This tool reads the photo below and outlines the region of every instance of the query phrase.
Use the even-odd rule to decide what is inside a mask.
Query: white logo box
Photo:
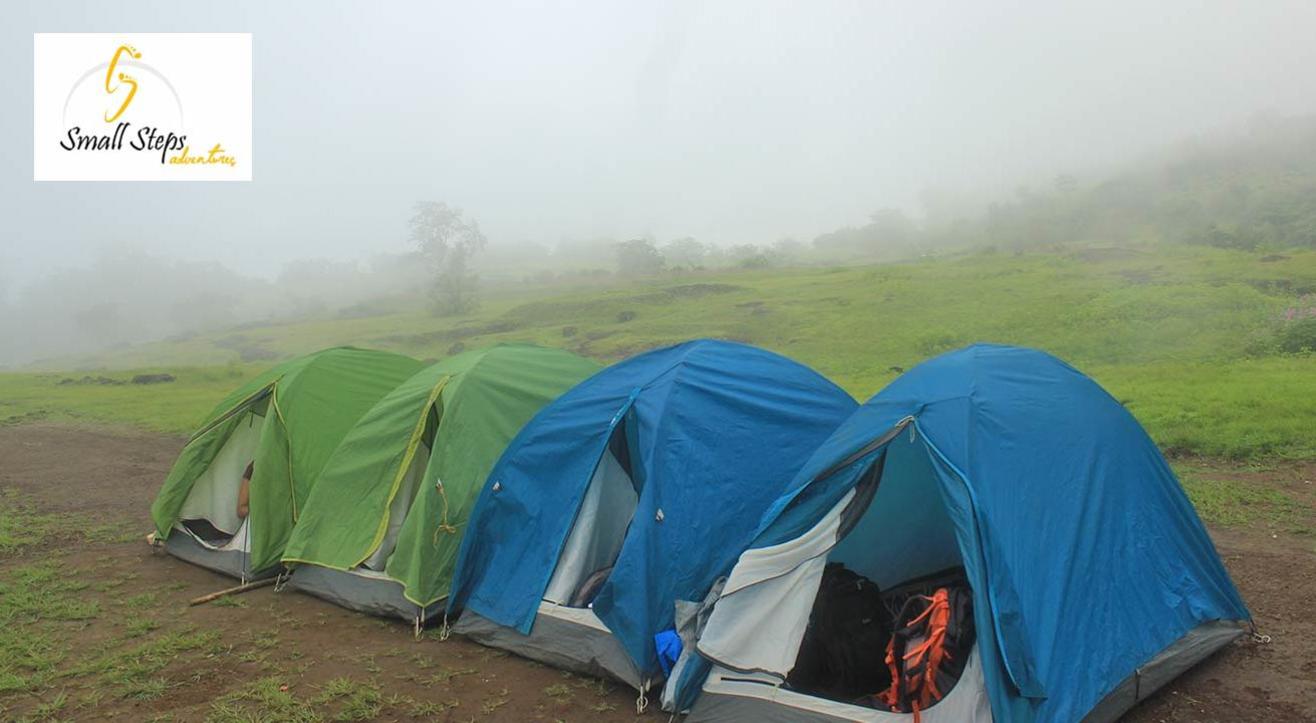
[[[253,178],[252,109],[252,35],[247,33],[36,33],[33,37],[34,56],[33,127],[34,181],[249,181]]]

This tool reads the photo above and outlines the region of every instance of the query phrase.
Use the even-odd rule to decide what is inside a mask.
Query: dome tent
[[[519,344],[510,344],[465,352],[421,369],[377,402],[348,433],[328,461],[287,545],[283,561],[295,570],[288,585],[358,610],[423,622],[445,596],[468,511],[488,472],[508,442],[541,407],[600,368],[596,363],[562,350]]]
[[[156,526],[155,537],[175,556],[223,573],[246,578],[276,572],[283,547],[323,465],[337,443],[367,409],[421,366],[415,359],[388,352],[341,347],[328,349],[276,365],[240,387],[219,403],[185,445],[153,503],[151,513]],[[253,463],[248,517],[239,519],[236,509],[240,480],[248,463]]]
[[[459,615],[454,630],[475,640],[560,666],[621,679],[643,692],[662,676],[653,635],[673,627],[677,600],[700,598],[749,541],[764,507],[777,498],[807,456],[858,405],[846,393],[809,368],[773,353],[737,343],[699,340],[645,353],[596,374],[543,409],[517,436],[494,467],[472,513],[453,580],[448,616]]]
[[[856,412],[822,445],[764,517],[752,545],[740,555],[717,599],[705,604],[706,621],[694,647],[687,646],[663,695],[666,707],[691,710],[691,720],[757,719],[907,721],[912,717],[806,695],[782,685],[794,665],[825,564],[838,561],[883,585],[960,564],[972,591],[977,642],[963,676],[941,702],[921,712],[923,721],[1111,721],[1187,668],[1242,634],[1250,616],[1188,499],[1158,450],[1127,410],[1082,373],[1041,351],[981,344],[927,361],[894,381]]]

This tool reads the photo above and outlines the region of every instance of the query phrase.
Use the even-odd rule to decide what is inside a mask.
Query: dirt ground
[[[444,642],[429,634],[416,641],[408,624],[355,614],[301,594],[262,589],[240,596],[233,605],[186,606],[188,599],[232,585],[234,581],[151,551],[142,539],[149,528],[148,507],[183,440],[120,429],[31,424],[0,428],[0,489],[43,515],[124,530],[114,539],[67,541],[68,529],[0,558],[0,586],[33,562],[56,560],[71,575],[99,581],[75,594],[95,601],[98,612],[81,621],[30,622],[68,653],[50,672],[6,689],[0,674],[0,721],[22,716],[88,720],[284,720],[297,708],[340,720],[614,721],[635,719],[634,695],[621,686],[570,675],[453,637]],[[1211,530],[1217,546],[1270,644],[1239,642],[1195,668],[1134,710],[1129,721],[1316,721],[1316,553],[1311,535],[1282,530],[1226,528]],[[1255,472],[1221,469],[1218,474],[1281,489],[1303,504],[1308,525],[1316,499],[1316,465],[1308,463]],[[197,631],[216,631],[219,635],[170,648],[158,639],[181,640]],[[155,670],[148,685],[131,671]],[[78,667],[79,659],[117,661]],[[651,710],[647,719],[667,718]]]

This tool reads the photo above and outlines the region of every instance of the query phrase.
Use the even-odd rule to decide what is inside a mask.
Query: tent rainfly
[[[250,578],[276,573],[285,544],[321,470],[338,441],[371,406],[422,365],[416,359],[392,353],[343,347],[328,349],[279,364],[246,383],[222,401],[186,443],[151,507],[156,539],[163,541],[166,550],[182,559],[235,577]],[[244,518],[238,514],[238,499],[242,476],[249,463],[254,467],[249,486],[249,514]]]
[[[817,373],[784,357],[742,344],[701,340],[645,353],[600,372],[548,405],[516,436],[493,469],[473,511],[457,564],[448,606],[450,620],[460,612],[454,630],[483,643],[563,667],[615,677],[645,692],[663,677],[653,636],[673,627],[677,600],[700,599],[751,540],[761,514],[780,494],[810,453],[858,406],[850,396]]]
[[[288,585],[350,608],[423,623],[446,597],[454,560],[470,508],[492,465],[515,434],[544,405],[600,368],[596,363],[562,350],[515,344],[462,353],[419,370],[376,403],[346,436],[330,457],[294,528],[283,559],[294,571]]]
[[[921,711],[922,722],[1024,722],[1111,721],[1207,655],[1242,635],[1251,618],[1193,508],[1156,446],[1126,409],[1085,375],[1042,351],[980,344],[927,361],[895,380],[850,417],[816,452],[765,514],[717,597],[703,602],[663,696],[665,708],[690,711],[690,720],[909,721],[917,717],[802,693],[788,685],[827,563],[841,563],[884,589],[948,569],[960,569],[971,590],[975,640],[961,677],[941,700]]]

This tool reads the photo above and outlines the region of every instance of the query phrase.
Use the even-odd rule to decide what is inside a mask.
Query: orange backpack
[[[921,720],[920,712],[941,700],[962,673],[968,650],[972,643],[972,618],[968,590],[961,587],[939,587],[930,595],[913,595],[905,602],[896,618],[896,627],[888,644],[885,659],[891,675],[891,686],[875,697],[893,712],[913,712],[915,723]]]

